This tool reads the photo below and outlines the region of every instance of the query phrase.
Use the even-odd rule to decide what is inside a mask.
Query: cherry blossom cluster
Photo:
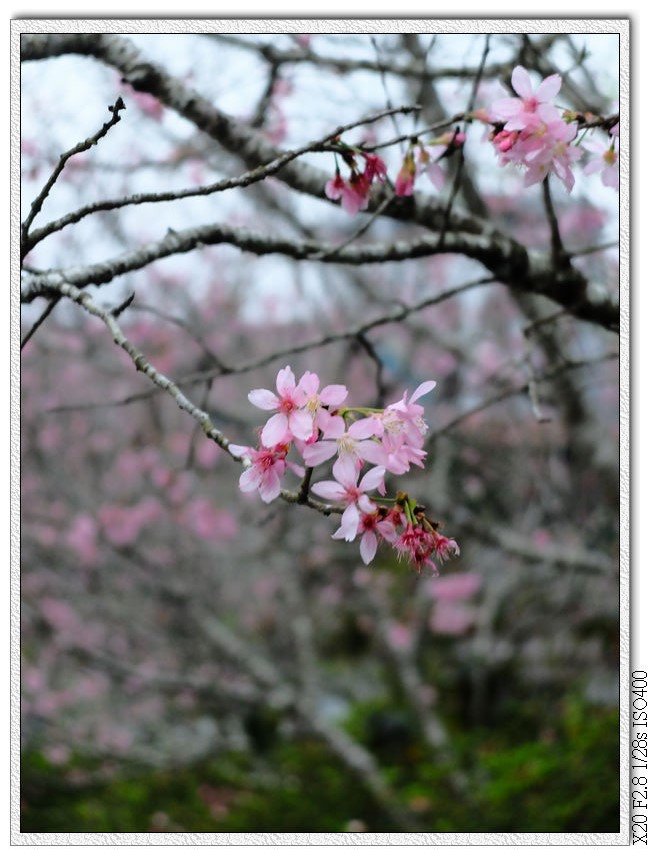
[[[619,189],[618,162],[619,123],[614,125],[594,115],[559,109],[554,103],[562,84],[561,75],[549,75],[535,88],[528,72],[519,65],[512,72],[511,83],[515,96],[498,99],[488,108],[481,108],[466,116],[466,120],[477,120],[489,125],[487,137],[492,143],[501,165],[512,164],[524,169],[524,186],[529,186],[542,181],[551,174],[555,174],[570,193],[575,183],[573,168],[586,152],[591,155],[584,168],[585,174],[601,173],[602,183],[614,189]],[[344,179],[337,164],[335,176],[326,183],[325,191],[328,198],[341,202],[346,212],[353,215],[367,207],[373,182],[388,182],[388,172],[385,162],[375,154],[347,145],[336,138],[332,143],[339,148],[338,152],[350,168],[348,180]],[[415,136],[411,139],[394,182],[395,195],[407,197],[412,195],[419,176],[426,175],[437,190],[441,191],[445,183],[444,160],[465,144],[466,134],[457,129],[425,142]],[[597,139],[577,140],[583,128],[585,135],[596,135]],[[608,133],[608,140],[599,139],[598,125]]]
[[[265,503],[280,496],[283,476],[288,468],[308,484],[312,470],[333,460],[331,468],[333,479],[318,481],[311,486],[311,493],[343,508],[341,524],[332,537],[350,542],[360,537],[360,555],[367,565],[374,559],[380,541],[388,543],[419,572],[426,566],[437,574],[434,558],[441,561],[459,553],[458,543],[438,532],[438,525],[427,518],[425,509],[406,493],[399,491],[392,497],[386,491],[386,474],[405,475],[413,465],[423,468],[426,452],[423,447],[427,430],[423,408],[417,401],[435,387],[435,381],[425,381],[409,396],[407,391],[400,400],[381,409],[347,406],[348,390],[344,385],[332,384],[321,388],[319,377],[308,370],[297,382],[291,367],[287,366],[276,374],[276,393],[266,389],[252,389],[247,398],[256,407],[272,413],[259,432],[259,448],[230,444],[230,452],[241,459],[245,467],[238,484],[243,492],[257,492]],[[288,459],[293,448],[299,461]]]
[[[490,137],[503,165],[513,163],[525,168],[524,185],[528,186],[541,181],[551,173],[558,175],[568,191],[572,190],[575,180],[572,167],[583,155],[581,147],[575,144],[579,129],[577,113],[569,111],[561,112],[553,103],[561,88],[561,76],[557,74],[548,76],[535,89],[527,71],[520,66],[513,70],[511,82],[516,97],[497,100],[491,107],[488,120],[494,124]],[[612,129],[610,142],[606,147],[598,142],[586,141],[581,146],[595,155],[585,167],[586,175],[601,170],[604,184],[618,190],[618,153],[617,148],[618,124]],[[583,118],[584,123],[593,118]]]

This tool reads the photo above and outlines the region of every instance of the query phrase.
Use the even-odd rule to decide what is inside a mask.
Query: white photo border
[[[11,20],[11,405],[10,427],[11,483],[11,845],[128,846],[168,846],[209,845],[242,846],[274,845],[283,846],[478,846],[491,845],[514,846],[604,846],[629,844],[630,622],[630,175],[630,18],[469,18],[378,17],[374,18],[174,18],[142,19],[118,18],[28,18]],[[20,474],[19,453],[20,437],[20,257],[20,38],[22,33],[152,33],[193,34],[216,32],[246,34],[347,33],[351,30],[358,33],[572,33],[615,34],[619,35],[620,127],[620,314],[620,551],[620,829],[618,833],[231,833],[20,833]]]

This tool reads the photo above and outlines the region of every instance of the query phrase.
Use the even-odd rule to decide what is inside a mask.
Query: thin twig
[[[334,146],[331,142],[347,132],[361,125],[373,123],[387,116],[402,113],[407,114],[419,110],[420,105],[404,105],[399,107],[386,109],[366,116],[359,120],[339,126],[325,136],[296,149],[284,152],[276,158],[236,177],[204,185],[172,191],[149,193],[137,193],[117,199],[109,199],[88,204],[62,217],[47,224],[24,239],[25,255],[46,237],[72,224],[76,224],[88,215],[122,208],[126,206],[182,200],[186,198],[205,196],[235,188],[244,188],[276,174],[290,162],[309,152],[320,152],[324,150],[339,150],[338,146]]]
[[[456,197],[460,189],[464,162],[464,141],[458,150],[457,163],[450,194],[445,210],[442,229],[441,229],[438,243],[441,248],[444,244],[445,238],[451,214]],[[479,86],[482,79],[489,50],[490,42],[490,34],[485,37],[485,45],[476,75],[474,79],[465,115],[463,127],[463,137],[466,133],[469,123],[467,118],[471,117],[475,104]]]
[[[561,236],[559,224],[551,196],[549,174],[544,179],[542,185],[544,205],[547,219],[549,224],[551,239],[551,257],[553,264],[558,270],[562,270],[567,264],[568,260]]]
[[[61,297],[54,297],[49,302],[44,311],[34,323],[28,332],[22,340],[20,346],[22,350],[32,338],[36,332],[53,311],[59,302]]]
[[[35,218],[40,211],[51,190],[55,184],[69,159],[75,155],[87,151],[99,142],[121,119],[120,112],[126,108],[121,96],[117,97],[114,105],[110,105],[108,109],[111,113],[111,118],[92,136],[78,143],[60,156],[58,163],[39,194],[33,202],[28,215],[21,227],[21,239],[27,248],[29,230]]]
[[[382,315],[359,326],[339,333],[330,334],[296,345],[287,347],[236,367],[230,367],[224,372],[220,367],[191,374],[178,380],[181,386],[191,385],[221,376],[240,375],[262,367],[291,355],[300,354],[312,349],[321,348],[340,341],[358,341],[359,337],[371,330],[388,324],[397,323],[426,308],[443,302],[471,289],[487,285],[495,281],[488,277],[460,285],[423,300],[412,306],[401,304],[398,312]],[[48,410],[53,412],[124,406],[140,400],[152,397],[158,392],[154,389],[136,393],[112,402],[73,404],[56,406]]]

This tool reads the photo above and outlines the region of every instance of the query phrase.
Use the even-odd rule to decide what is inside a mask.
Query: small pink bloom
[[[347,461],[337,461],[332,469],[336,481],[325,481],[315,483],[312,487],[313,492],[323,498],[339,502],[345,502],[347,506],[342,516],[341,525],[333,537],[340,538],[351,541],[356,537],[361,513],[371,513],[375,511],[376,507],[367,496],[367,492],[377,488],[384,478],[384,469],[379,467],[369,470],[362,479],[358,481],[359,469]]]
[[[403,474],[408,471],[411,463],[423,468],[423,460],[427,453],[422,448],[428,427],[424,419],[424,409],[416,401],[436,387],[434,381],[427,381],[417,387],[410,399],[406,390],[401,400],[388,406],[379,417],[383,431],[381,444],[384,454],[384,460],[380,463],[394,474]]]
[[[278,497],[281,490],[281,480],[285,472],[287,465],[286,457],[289,445],[283,444],[268,448],[263,447],[258,450],[249,447],[230,444],[229,449],[234,456],[247,458],[251,464],[240,476],[239,485],[242,492],[258,491],[263,501],[267,503]]]
[[[313,422],[311,414],[304,408],[307,398],[302,388],[296,386],[295,377],[289,365],[278,372],[276,383],[277,395],[266,389],[251,390],[248,396],[250,402],[258,408],[277,412],[266,423],[261,434],[261,442],[268,449],[293,439],[305,441],[313,435]]]
[[[314,417],[320,409],[326,407],[330,409],[337,409],[345,402],[348,396],[348,391],[345,386],[336,384],[325,386],[319,393],[320,383],[319,377],[315,373],[307,372],[304,373],[297,385],[305,395],[306,399],[304,406]]]
[[[561,77],[557,74],[546,77],[535,91],[529,75],[523,67],[517,65],[512,74],[512,87],[520,98],[507,98],[499,100],[492,105],[492,115],[495,120],[505,122],[506,130],[521,130],[538,127],[541,122],[549,122],[559,117],[557,110],[552,106],[551,101],[558,93],[561,87]]]
[[[601,177],[603,184],[616,190],[619,190],[618,150],[616,146],[616,142],[612,139],[611,143],[607,143],[600,141],[586,141],[582,143],[583,148],[593,154],[584,169],[584,173],[588,175],[601,172]]]
[[[384,539],[393,545],[398,537],[394,525],[391,520],[385,519],[377,510],[371,513],[364,512],[360,514],[359,522],[357,528],[357,533],[361,535],[360,552],[363,562],[367,565],[374,559],[377,549],[379,540]]]
[[[379,443],[369,440],[372,436],[380,434],[382,429],[380,422],[374,416],[354,422],[346,431],[344,418],[338,415],[333,416],[321,410],[318,414],[318,424],[323,432],[323,439],[305,447],[303,453],[303,458],[307,466],[313,467],[321,464],[338,453],[337,462],[346,461],[356,465],[358,461],[365,460],[377,465],[383,457]]]

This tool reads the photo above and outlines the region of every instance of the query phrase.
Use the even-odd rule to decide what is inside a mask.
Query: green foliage
[[[558,708],[554,723],[536,729],[526,711],[518,715],[524,729],[515,739],[498,727],[457,730],[453,737],[458,763],[470,781],[464,797],[450,791],[448,766],[436,764],[418,737],[416,725],[406,710],[376,702],[357,706],[345,725],[350,733],[372,749],[402,802],[425,831],[560,832],[615,832],[619,830],[619,730],[617,712],[589,707],[576,700],[565,700]],[[133,771],[103,781],[95,780],[101,767],[76,759],[65,771],[48,763],[42,755],[33,752],[23,755],[22,830],[38,832],[233,831],[352,831],[361,826],[371,831],[393,831],[367,793],[320,743],[310,740],[286,743],[275,737],[266,742],[262,758],[233,753],[199,765],[167,771]]]

